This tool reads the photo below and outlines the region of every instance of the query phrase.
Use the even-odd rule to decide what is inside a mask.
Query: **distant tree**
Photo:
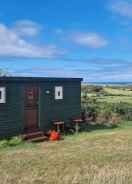
[[[103,87],[101,86],[93,86],[93,92],[99,93],[103,91]]]

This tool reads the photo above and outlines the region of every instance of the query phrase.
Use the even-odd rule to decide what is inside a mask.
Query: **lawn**
[[[132,122],[123,122],[118,128],[110,129],[98,129],[90,128],[88,132],[84,132],[77,135],[67,136],[62,141],[56,142],[45,142],[37,144],[26,144],[19,146],[1,149],[0,152],[0,184],[127,184],[132,183]]]

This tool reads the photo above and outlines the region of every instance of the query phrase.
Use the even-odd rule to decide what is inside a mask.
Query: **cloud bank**
[[[32,37],[33,36],[37,36],[43,28],[37,23],[30,20],[19,20],[21,21],[17,21],[14,25],[13,31],[17,33],[16,34],[20,35],[21,36],[28,36]]]
[[[96,33],[91,33],[87,32],[89,33],[78,33],[72,36],[72,41],[77,44],[83,46],[91,48],[95,48],[95,49],[104,47],[108,45],[108,41],[103,37],[100,35]]]
[[[127,1],[113,1],[113,3],[111,5],[111,10],[116,13],[120,15],[120,16],[124,16],[130,18],[132,18],[132,1],[131,3]]]
[[[38,45],[31,42],[27,41],[26,36],[37,36],[35,35],[39,34],[40,28],[40,26],[36,23],[29,21],[19,21],[21,22],[17,22],[15,26],[11,28],[3,24],[0,24],[0,57],[17,57],[36,58],[53,58],[57,56],[62,54],[62,52],[54,45],[48,45],[42,44],[44,45]]]

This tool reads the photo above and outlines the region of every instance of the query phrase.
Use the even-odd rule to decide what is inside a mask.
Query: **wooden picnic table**
[[[56,126],[58,134],[59,132],[60,134],[60,129],[62,126],[63,130],[64,133],[64,122],[62,121],[55,121],[53,124]]]

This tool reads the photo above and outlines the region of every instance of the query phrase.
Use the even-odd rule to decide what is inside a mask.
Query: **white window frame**
[[[6,103],[6,87],[0,87],[1,96],[0,100],[0,104],[1,104],[4,103],[2,104]]]
[[[63,98],[63,86],[55,86],[55,100],[62,100]],[[57,94],[60,93],[60,95]]]

